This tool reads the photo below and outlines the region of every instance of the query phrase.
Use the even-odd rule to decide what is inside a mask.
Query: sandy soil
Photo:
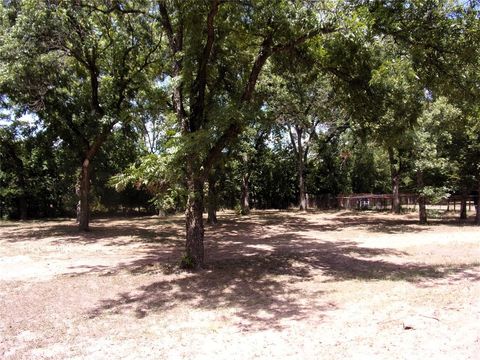
[[[337,212],[300,213],[271,211],[238,218],[232,213],[221,213],[219,225],[206,227],[207,268],[197,273],[183,272],[176,267],[183,248],[181,217],[95,220],[90,234],[78,234],[73,221],[0,222],[0,359],[253,359],[480,359],[480,228],[453,220],[435,220],[428,226],[416,225],[414,215],[393,216],[388,214]]]

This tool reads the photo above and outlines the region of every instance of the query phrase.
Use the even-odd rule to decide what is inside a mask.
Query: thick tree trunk
[[[196,154],[188,154],[185,159],[187,169],[186,173],[187,187],[189,192],[186,209],[186,253],[184,259],[184,265],[194,268],[202,268],[204,261],[203,238],[203,189],[204,179],[203,175],[209,171],[226,145],[240,134],[244,128],[242,123],[232,119],[231,124],[210,148],[202,164],[194,162]],[[183,105],[182,84],[177,85],[174,92],[173,103],[179,123],[182,127],[182,134],[187,135],[192,134],[201,129],[205,121],[205,100],[208,70],[215,38],[215,25],[214,21],[220,4],[218,0],[210,1],[211,6],[205,22],[206,37],[204,46],[201,54],[198,58],[198,68],[197,73],[190,87],[190,98],[189,115],[186,114]],[[273,48],[273,36],[268,36],[261,44],[258,55],[254,62],[240,100],[241,104],[240,108],[251,101],[260,72],[270,56],[274,52],[278,52],[303,42],[310,36],[304,36],[284,46],[277,45]],[[161,17],[161,23],[169,42],[173,57],[180,59],[175,62],[173,70],[174,76],[181,70],[182,57],[183,21],[179,22],[178,26],[173,26],[165,3],[161,0],[158,4]]]
[[[208,218],[207,220],[208,224],[212,225],[217,224],[218,220],[216,215],[217,211],[217,205],[216,182],[216,178],[214,175],[209,177],[208,184]]]
[[[249,183],[249,174],[245,174],[242,176],[241,197],[240,205],[241,207],[241,211],[242,215],[247,215],[250,211],[250,204]]]
[[[203,267],[204,263],[204,246],[203,242],[204,236],[203,213],[203,181],[200,179],[195,179],[191,173],[187,182],[188,191],[189,191],[185,213],[186,223],[186,252],[185,256],[182,260],[182,266],[191,269],[199,269]]]
[[[79,225],[79,231],[89,231],[89,225],[90,215],[89,202],[90,180],[90,161],[87,159],[85,159],[82,165],[80,178],[79,189],[79,207],[77,216]]]
[[[421,191],[423,190],[424,185],[423,176],[423,172],[421,171],[417,171],[417,187],[419,195],[418,194],[419,214],[419,223],[422,224],[426,224],[427,222],[426,201],[425,197],[422,193]]]
[[[466,220],[467,218],[467,190],[465,189],[462,190],[461,199],[460,218],[460,220]]]

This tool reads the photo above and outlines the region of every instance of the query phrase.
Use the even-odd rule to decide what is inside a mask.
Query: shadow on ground
[[[346,247],[322,246],[319,251],[300,254],[296,253],[274,253],[264,256],[260,255],[246,257],[241,254],[236,258],[219,260],[211,262],[206,270],[196,273],[185,273],[153,282],[147,286],[140,287],[131,292],[119,293],[117,297],[103,300],[88,314],[92,319],[107,314],[132,313],[139,319],[153,313],[157,314],[176,307],[181,303],[190,308],[206,310],[214,310],[218,308],[228,308],[235,309],[235,315],[249,329],[263,329],[282,328],[284,320],[301,320],[307,318],[314,308],[316,313],[323,313],[337,309],[336,305],[323,299],[324,291],[318,290],[312,294],[308,289],[308,282],[319,276],[318,281],[330,282],[357,279],[368,281],[384,280],[416,282],[420,285],[427,280],[447,278],[455,274],[455,281],[467,278],[473,281],[480,281],[478,272],[468,273],[475,266],[466,264],[446,267],[411,264],[401,265],[386,261],[362,259],[342,253],[346,249],[354,250],[347,243]],[[354,248],[355,252],[364,256],[378,255],[381,250],[377,249],[372,255],[370,249]],[[306,283],[306,288],[300,283]]]
[[[37,229],[34,224],[29,227],[8,228],[4,241],[13,242],[50,238],[53,245],[70,244],[84,245],[99,244],[109,248],[141,243],[143,251],[140,259],[125,261],[112,266],[79,265],[80,272],[64,274],[67,276],[113,276],[121,273],[131,275],[152,275],[155,281],[102,301],[88,313],[91,318],[118,313],[133,313],[138,319],[177,307],[181,303],[198,309],[213,310],[219,308],[234,308],[235,316],[248,327],[269,328],[281,327],[284,320],[297,320],[309,317],[312,307],[321,312],[333,311],[337,305],[327,302],[319,284],[352,280],[373,281],[405,281],[422,285],[436,280],[455,281],[465,280],[480,281],[479,264],[433,265],[408,262],[409,253],[392,249],[363,247],[354,241],[328,240],[326,233],[348,230],[357,227],[372,233],[421,232],[430,228],[416,225],[416,220],[403,217],[398,219],[351,213],[339,213],[327,221],[319,223],[295,213],[273,212],[269,213],[255,213],[240,220],[234,215],[222,216],[220,225],[206,227],[206,249],[207,267],[198,273],[189,273],[179,270],[176,265],[183,249],[183,220],[179,217],[163,219],[129,219],[131,225],[116,221],[94,221],[90,233],[79,235],[74,224],[56,223]]]
[[[204,270],[196,273],[181,272],[176,267],[158,267],[154,261],[149,263],[132,262],[119,271],[126,270],[136,274],[161,273],[160,279],[150,284],[102,301],[88,315],[93,318],[107,314],[132,313],[141,318],[175,308],[181,303],[192,308],[211,310],[222,308],[235,309],[235,315],[250,328],[268,329],[282,327],[285,320],[300,320],[308,317],[313,307],[319,312],[333,311],[337,306],[326,301],[322,290],[309,289],[309,282],[316,284],[354,280],[371,281],[406,281],[420,285],[439,280],[458,281],[465,279],[479,281],[478,264],[430,265],[408,262],[408,253],[392,249],[363,247],[353,241],[328,241],[304,236],[300,231],[304,226],[313,227],[305,220],[294,217],[274,216],[259,220],[254,217],[246,218],[239,222],[235,218],[225,219],[217,227],[208,229],[206,245],[208,264]],[[270,229],[266,230],[266,226],[280,227],[276,234]]]
[[[420,225],[416,216],[408,216],[402,215],[398,216],[383,212],[353,211],[327,211],[290,212],[274,211],[265,213],[253,211],[251,215],[247,216],[231,216],[223,219],[222,223],[229,226],[241,225],[244,222],[259,223],[266,226],[285,225],[293,229],[306,229],[325,232],[336,231],[345,231],[353,228],[357,228],[372,233],[398,234],[405,233],[417,233],[429,231],[433,228],[440,226],[463,227],[477,227],[472,216],[467,220],[460,220],[456,217],[450,215],[442,218],[430,219],[428,224],[424,225]],[[320,217],[326,213],[331,215],[330,221],[322,224],[312,222],[301,216],[304,215],[318,215]]]
[[[33,241],[43,239],[51,239],[51,245],[72,244],[80,244],[85,245],[100,242],[106,245],[113,246],[120,246],[130,244],[134,242],[166,244],[176,243],[181,241],[181,233],[183,229],[183,221],[179,218],[171,218],[167,219],[148,217],[150,218],[115,219],[116,223],[109,223],[113,219],[99,219],[92,222],[88,232],[79,232],[77,225],[74,221],[70,220],[59,223],[52,221],[51,224],[45,222],[41,225],[37,222],[30,222],[16,223],[16,226],[9,226],[2,237],[8,242],[13,243],[25,241]],[[132,222],[129,224],[125,224],[126,221]]]
[[[48,238],[54,238],[59,243],[63,242],[88,244],[107,239],[113,239],[124,236],[130,236],[132,240],[111,241],[111,245],[126,245],[133,241],[138,241],[148,243],[165,243],[182,241],[184,229],[184,219],[180,216],[163,218],[152,217],[115,218],[120,224],[111,224],[112,219],[108,218],[96,219],[91,223],[91,231],[83,233],[78,231],[76,223],[72,220],[66,220],[59,222],[55,220],[45,221],[0,222],[0,228],[4,229],[5,234],[4,239],[9,242],[31,241],[35,239]],[[321,224],[312,222],[301,216],[306,213],[287,211],[254,211],[248,216],[239,216],[232,214],[222,215],[221,223],[212,229],[225,230],[232,234],[244,231],[245,227],[254,225],[267,226],[282,226],[290,230],[306,231],[310,230],[322,232],[342,231],[357,228],[370,232],[391,234],[400,233],[417,233],[431,230],[432,227],[443,225],[455,227],[476,226],[473,221],[460,221],[452,216],[441,219],[431,219],[428,225],[419,225],[416,218],[396,217],[389,217],[387,213],[377,213],[346,211],[337,212],[333,211],[310,211],[306,214],[323,216],[327,213],[332,215],[331,221]],[[123,225],[127,221],[135,225]],[[212,227],[206,225],[207,229]]]

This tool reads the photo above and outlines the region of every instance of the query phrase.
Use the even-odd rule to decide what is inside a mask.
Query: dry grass
[[[393,216],[388,214],[336,212],[303,213],[270,211],[254,213],[240,219],[232,213],[221,213],[219,225],[206,228],[207,268],[197,273],[182,272],[176,266],[183,247],[181,217],[96,220],[89,234],[78,234],[72,220],[14,223],[0,222],[0,357],[8,359],[62,358],[179,359],[249,359],[253,358],[304,359],[426,359],[477,359],[480,352],[480,228],[451,219],[436,220],[428,226],[417,226],[414,215]]]

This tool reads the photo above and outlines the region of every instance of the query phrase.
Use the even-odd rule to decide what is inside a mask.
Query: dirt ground
[[[206,227],[206,248],[207,268],[197,273],[183,272],[176,267],[183,250],[183,217],[121,218],[94,220],[90,234],[78,234],[73,220],[16,222],[0,222],[0,358],[9,359],[375,359],[480,359],[480,227],[452,219],[434,220],[427,226],[417,226],[414,214],[397,216],[376,213],[328,212],[301,213],[268,211],[239,218],[233,213],[221,213],[219,225]]]

